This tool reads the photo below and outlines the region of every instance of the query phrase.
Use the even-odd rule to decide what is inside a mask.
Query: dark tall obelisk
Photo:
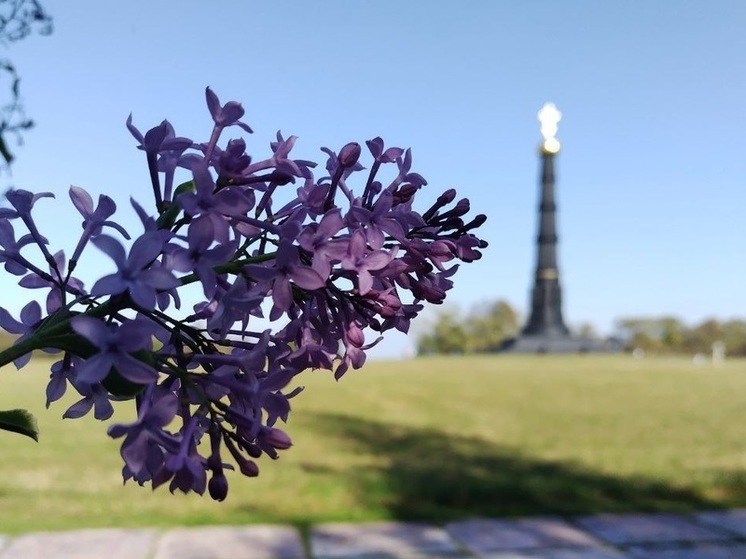
[[[541,158],[541,184],[537,246],[537,259],[531,298],[531,309],[528,321],[517,338],[505,341],[501,350],[522,353],[563,353],[607,350],[604,344],[597,340],[572,336],[562,318],[562,302],[557,253],[558,239],[556,217],[557,207],[555,199],[555,175],[554,168],[555,158],[560,149],[560,144],[556,137],[557,125],[561,118],[561,114],[553,104],[547,103],[538,113],[543,139],[539,150]]]
[[[524,336],[564,337],[569,336],[569,331],[563,322],[561,306],[561,291],[557,261],[557,241],[554,160],[559,151],[560,145],[555,136],[561,115],[553,104],[546,104],[538,114],[544,139],[540,147],[541,163],[541,189],[539,209],[539,222],[537,244],[537,261],[532,292],[530,317],[522,332]]]

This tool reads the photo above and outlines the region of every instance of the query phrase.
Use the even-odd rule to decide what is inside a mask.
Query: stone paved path
[[[746,559],[746,508],[690,514],[605,514],[572,518],[544,517],[509,519],[473,518],[441,525],[422,523],[388,522],[319,524],[311,528],[306,539],[294,527],[277,525],[221,526],[162,530],[108,529],[30,533],[13,537],[0,535],[0,559],[394,559],[685,559]]]

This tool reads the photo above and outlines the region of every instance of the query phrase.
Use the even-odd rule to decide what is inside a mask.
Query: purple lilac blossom
[[[221,502],[229,494],[225,470],[236,466],[245,477],[259,474],[257,461],[263,454],[275,459],[292,445],[290,437],[278,424],[288,420],[292,400],[303,388],[289,389],[306,369],[328,369],[338,378],[364,365],[367,353],[390,329],[406,332],[426,302],[441,304],[451,287],[458,263],[478,260],[487,244],[472,233],[486,219],[480,215],[468,221],[469,203],[447,189],[424,214],[415,209],[416,196],[428,182],[412,169],[411,150],[385,146],[381,137],[365,141],[373,161],[365,174],[359,142],[346,143],[337,153],[325,147],[327,175],[314,178],[316,163],[291,156],[298,137],[277,134],[266,157],[252,157],[243,138],[233,138],[219,146],[222,131],[232,126],[251,133],[239,102],[222,103],[208,87],[204,93],[213,124],[208,140],[202,143],[179,137],[166,119],[142,135],[129,118],[126,125],[145,153],[154,195],[154,213],[131,200],[144,229],[127,252],[118,240],[101,232],[105,226],[130,237],[112,217],[117,206],[106,196],[101,196],[96,207],[87,191],[72,186],[70,200],[83,217],[83,231],[67,267],[62,250],[51,254],[30,210],[41,195],[19,190],[7,193],[13,209],[0,209],[0,260],[10,274],[23,275],[21,286],[50,288],[45,317],[37,302],[24,306],[20,322],[0,308],[0,326],[22,336],[23,348],[65,350],[63,359],[52,364],[46,405],[61,398],[69,382],[82,397],[63,413],[70,419],[91,413],[100,420],[112,415],[111,399],[131,399],[138,413],[136,422],[112,425],[108,434],[122,440],[123,478],[155,487],[167,484],[171,491],[204,493]],[[90,243],[112,258],[117,270],[95,280],[89,296],[70,272]],[[180,289],[198,281],[203,295],[190,316],[180,317],[169,312],[172,301],[178,309]],[[263,317],[268,306],[271,329],[253,330],[253,317]],[[20,218],[28,233],[17,240],[10,220]],[[29,244],[37,246],[43,258],[41,265],[27,258]],[[394,179],[383,183],[377,174],[384,166],[394,171]],[[181,188],[172,191],[176,173],[186,173]],[[4,360],[23,364],[30,352]],[[65,293],[76,295],[68,304]]]

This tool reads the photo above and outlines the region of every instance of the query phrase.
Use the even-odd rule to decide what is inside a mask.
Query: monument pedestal
[[[548,353],[568,353],[613,352],[619,351],[618,343],[611,341],[606,341],[590,338],[567,336],[523,335],[516,338],[505,340],[501,347],[501,352],[518,353],[533,353],[537,354]]]

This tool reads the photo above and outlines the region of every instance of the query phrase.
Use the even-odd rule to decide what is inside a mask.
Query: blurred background
[[[746,264],[742,252],[745,162],[742,153],[746,105],[741,97],[745,88],[746,6],[737,0],[703,3],[692,0],[606,4],[588,0],[511,3],[476,0],[468,2],[328,2],[176,1],[105,3],[83,0],[71,4],[53,1],[42,4],[53,19],[53,33],[7,44],[6,52],[21,78],[21,100],[36,126],[23,135],[22,147],[10,136],[7,144],[17,157],[5,185],[55,193],[61,202],[44,201],[36,207],[53,247],[73,250],[79,223],[66,198],[70,184],[112,196],[119,206],[119,219],[137,232],[139,225],[129,204],[130,196],[147,206],[151,195],[144,156],[124,126],[128,114],[143,131],[168,118],[178,134],[205,141],[212,123],[204,104],[204,88],[210,85],[223,101],[240,100],[255,132],[248,140],[251,154],[265,155],[276,131],[299,136],[296,156],[319,160],[321,145],[337,150],[348,141],[363,141],[381,135],[389,145],[412,147],[415,169],[429,180],[422,204],[453,186],[489,219],[480,234],[491,243],[480,263],[462,267],[448,303],[466,312],[486,302],[504,298],[525,318],[534,263],[540,134],[536,113],[546,101],[554,102],[562,113],[558,136],[563,148],[557,159],[559,251],[565,318],[571,328],[591,324],[600,335],[612,334],[620,317],[675,315],[690,324],[714,315],[724,320],[738,315]],[[373,353],[385,358],[412,354],[415,338],[401,335],[386,340]],[[109,262],[91,250],[81,263],[79,276],[89,285]],[[22,299],[10,296],[4,303],[13,313]],[[0,288],[12,294],[14,279],[5,276]]]
[[[54,193],[59,201],[41,200],[33,210],[52,248],[72,253],[81,220],[67,200],[70,184],[111,196],[120,207],[116,218],[136,235],[141,227],[129,203],[131,197],[149,208],[152,196],[145,159],[124,124],[129,114],[143,132],[167,117],[179,135],[205,142],[212,126],[203,95],[209,85],[223,101],[239,100],[255,133],[247,139],[250,154],[262,158],[278,130],[299,136],[295,157],[320,160],[322,145],[332,149],[381,136],[389,146],[412,147],[415,170],[430,181],[420,198],[422,208],[451,186],[489,218],[479,234],[491,243],[480,261],[462,267],[444,309],[427,309],[413,336],[393,335],[372,351],[378,362],[335,383],[326,373],[307,373],[308,390],[296,401],[288,428],[297,444],[276,463],[262,462],[258,481],[231,477],[231,496],[226,503],[121,485],[119,447],[92,418],[63,422],[59,419],[75,393],[45,411],[43,394],[51,361],[37,357],[25,371],[4,370],[3,407],[26,407],[40,418],[41,443],[0,432],[0,532],[91,526],[277,522],[396,518],[442,520],[472,515],[559,514],[640,510],[683,510],[746,505],[742,360],[704,358],[715,340],[746,350],[743,316],[745,174],[746,6],[741,0],[575,1],[496,2],[491,0],[407,2],[187,0],[110,2],[49,0],[42,3],[54,22],[50,32],[3,43],[0,53],[12,63],[20,79],[19,95],[32,129],[2,136],[16,160],[0,174],[2,186]],[[641,332],[663,357],[637,360],[627,354],[576,356],[433,356],[399,361],[445,323],[445,340],[483,332],[511,334],[525,321],[535,259],[539,181],[539,109],[550,101],[563,113],[557,136],[563,147],[556,159],[560,268],[565,322],[577,333],[607,336],[626,331],[629,351],[640,347]],[[16,316],[28,297],[8,274],[1,274],[0,304]],[[77,273],[88,287],[113,264],[90,248]],[[726,340],[712,322],[737,324]],[[475,348],[461,345],[429,352],[462,353]],[[114,417],[123,422],[135,413],[125,404]]]

